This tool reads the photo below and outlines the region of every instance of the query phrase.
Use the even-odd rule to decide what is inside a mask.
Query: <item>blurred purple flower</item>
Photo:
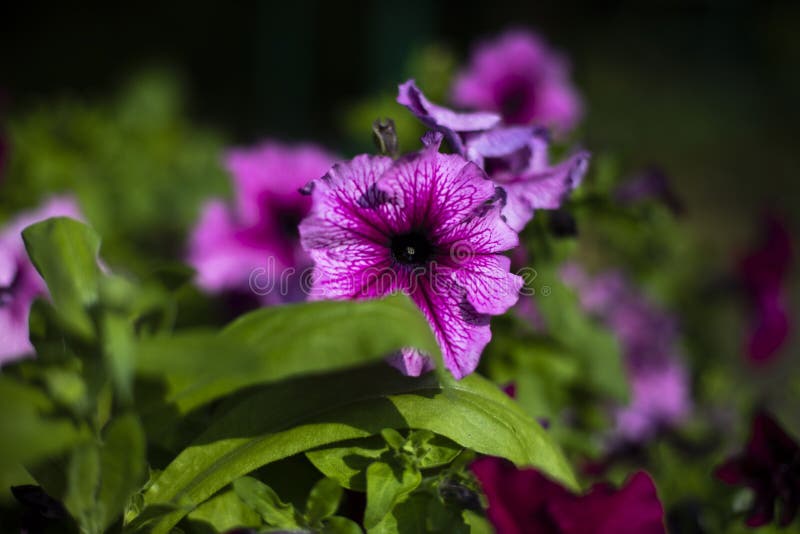
[[[758,527],[772,522],[774,516],[776,502],[781,502],[781,510],[779,525],[783,527],[788,526],[795,518],[800,507],[800,447],[767,413],[758,413],[753,420],[750,438],[743,452],[729,459],[716,469],[715,476],[729,485],[741,485],[751,488],[756,495],[745,524],[751,527]]]
[[[684,213],[684,207],[680,199],[672,188],[670,181],[664,172],[656,167],[651,167],[619,185],[614,192],[614,198],[622,204],[629,205],[648,200],[653,200],[663,203],[675,216]]]
[[[680,358],[677,346],[678,330],[675,319],[639,294],[620,273],[610,272],[591,277],[577,264],[572,263],[564,266],[561,273],[565,283],[577,290],[583,310],[599,318],[614,332],[620,343],[631,386],[631,399],[628,405],[615,410],[615,439],[630,442],[642,442],[652,437],[660,428],[678,424],[688,416],[691,409],[689,379]]]
[[[499,112],[507,124],[534,124],[553,127],[558,131],[567,131],[573,128],[582,115],[582,103],[569,78],[568,64],[562,56],[554,51],[536,34],[523,30],[511,30],[490,41],[481,42],[473,53],[469,67],[458,75],[452,91],[453,100],[457,105],[470,108]]]
[[[791,236],[784,222],[776,216],[768,216],[764,221],[765,237],[761,245],[742,259],[739,268],[741,279],[752,308],[752,318],[747,341],[747,353],[751,362],[758,364],[770,362],[783,346],[790,335],[791,327],[786,280],[789,274],[793,259],[792,241]]]
[[[576,495],[532,469],[519,469],[501,458],[483,457],[472,463],[471,469],[479,481],[488,500],[487,516],[499,534],[660,534],[665,532],[663,521],[663,509],[650,476],[644,472],[635,473],[619,490],[606,483],[594,485],[585,495]]]
[[[589,155],[585,150],[578,152],[557,165],[550,165],[548,153],[550,143],[545,130],[529,126],[501,126],[499,116],[485,113],[459,113],[431,103],[411,79],[399,86],[397,102],[405,106],[429,127],[445,136],[453,150],[482,167],[493,181],[502,186],[506,193],[506,204],[502,214],[509,225],[517,231],[521,231],[537,209],[558,209],[571,191],[580,184],[588,167]]]
[[[77,203],[69,197],[54,197],[32,211],[26,212],[7,222],[0,232],[0,364],[10,361],[31,352],[33,348],[29,340],[28,317],[33,299],[47,293],[46,285],[28,258],[21,235],[22,230],[35,223],[51,217],[64,216],[81,219]]]
[[[310,199],[298,191],[309,181],[323,175],[336,160],[334,156],[314,145],[287,145],[273,141],[266,141],[257,146],[229,151],[224,164],[232,175],[235,195],[232,207],[220,199],[211,200],[205,206],[191,237],[188,261],[197,271],[198,284],[207,291],[214,293],[225,291],[258,291],[263,305],[303,299],[300,289],[300,271],[310,266],[310,260],[299,244],[298,225],[310,208]],[[280,287],[282,273],[287,274],[287,283]],[[295,273],[288,273],[286,269],[295,269]]]
[[[491,337],[489,316],[503,313],[517,301],[522,279],[509,272],[510,260],[499,253],[518,245],[518,235],[502,221],[496,188],[479,168],[458,155],[443,155],[438,152],[441,135],[433,137],[426,136],[427,148],[394,161],[386,157],[361,155],[348,162],[335,165],[326,176],[309,185],[314,201],[310,214],[300,225],[302,243],[315,262],[312,298],[355,299],[377,298],[398,291],[408,292],[430,323],[443,354],[445,364],[457,379],[475,370],[483,349]],[[409,374],[416,374],[425,368],[418,351],[406,350],[398,366]]]

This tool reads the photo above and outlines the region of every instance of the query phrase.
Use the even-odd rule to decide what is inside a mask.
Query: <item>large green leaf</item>
[[[92,324],[85,309],[95,303],[98,297],[98,281],[100,273],[97,261],[100,240],[96,233],[88,226],[75,220],[63,217],[48,219],[28,227],[21,233],[31,260],[47,284],[51,297],[62,319],[81,334],[88,336],[92,336]]]
[[[247,386],[271,382],[302,374],[328,371],[356,365],[383,357],[405,346],[414,346],[434,355],[438,349],[427,321],[415,305],[405,295],[394,295],[384,299],[362,302],[316,302],[265,308],[245,315],[232,323],[219,335],[212,332],[190,332],[168,337],[143,340],[137,349],[136,364],[140,374],[153,377],[166,377],[167,385],[166,399],[184,413],[204,403]]]
[[[433,374],[418,378],[404,377],[383,363],[322,376],[307,377],[283,382],[251,392],[218,418],[214,424],[172,462],[144,495],[146,505],[176,505],[180,509],[164,516],[154,531],[165,533],[185,515],[187,509],[195,507],[232,481],[263,465],[325,444],[373,435],[388,427],[426,429],[449,438],[464,447],[486,454],[504,457],[521,466],[534,466],[570,487],[575,488],[576,482],[568,464],[557,447],[543,429],[493,384],[475,374],[460,381],[448,380],[441,384]]]

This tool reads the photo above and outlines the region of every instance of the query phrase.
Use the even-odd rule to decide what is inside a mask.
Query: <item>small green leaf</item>
[[[407,497],[412,491],[418,487],[422,480],[420,472],[410,466],[405,469],[382,462],[374,462],[366,470],[367,488],[367,504],[364,519],[364,525],[368,532],[375,527],[391,512],[395,505]]]
[[[309,495],[305,510],[305,514],[309,524],[313,526],[318,524],[322,520],[331,516],[335,513],[338,508],[343,492],[342,488],[334,479],[326,477],[317,482],[312,489]]]
[[[366,491],[366,470],[369,465],[389,450],[384,439],[380,436],[371,436],[367,438],[340,443],[306,452],[306,456],[314,465],[318,469],[327,476],[335,479],[342,486],[353,490]]]
[[[295,528],[299,526],[293,505],[282,502],[278,495],[267,485],[252,477],[241,477],[232,484],[237,496],[252,509],[259,514],[268,525],[283,528]]]
[[[57,217],[40,222],[26,228],[21,234],[32,262],[47,284],[52,300],[63,321],[83,336],[92,337],[93,327],[86,310],[97,301],[100,272],[97,262],[100,240],[96,233],[88,226],[75,220],[63,217]]]
[[[392,449],[397,450],[402,449],[406,441],[406,440],[400,433],[395,430],[390,428],[386,428],[381,430],[381,434],[385,441]]]
[[[115,313],[105,313],[102,318],[101,324],[103,343],[103,353],[106,366],[113,381],[119,400],[124,404],[129,404],[132,400],[132,381],[134,365],[134,339],[132,326],[126,318]]]
[[[246,504],[242,500],[233,490],[228,490],[213,497],[201,505],[188,515],[188,519],[206,522],[219,532],[226,532],[236,528],[249,527],[253,528],[260,527],[262,523],[261,516]]]
[[[425,439],[416,445],[416,455],[417,466],[421,469],[426,469],[443,466],[449,464],[464,449],[448,438],[434,434],[428,431],[413,431],[408,441],[414,442],[419,439],[417,436],[426,433]]]
[[[42,375],[49,394],[57,403],[68,408],[75,414],[79,416],[85,416],[89,408],[89,401],[87,395],[87,389],[82,377],[77,372],[59,367],[49,367],[42,369]]]

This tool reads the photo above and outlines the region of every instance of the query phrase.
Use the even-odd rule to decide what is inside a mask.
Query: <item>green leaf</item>
[[[327,476],[335,479],[341,485],[349,489],[360,491],[366,491],[366,470],[369,465],[390,450],[382,436],[371,436],[364,439],[355,440],[313,450],[306,452],[306,456],[314,465],[318,469]]]
[[[102,318],[101,323],[103,342],[103,353],[106,366],[113,381],[117,395],[122,403],[129,404],[132,400],[132,384],[134,364],[134,339],[132,326],[126,318],[115,313],[105,313]]]
[[[369,533],[391,512],[394,506],[406,498],[412,491],[418,487],[422,480],[421,473],[415,468],[403,468],[382,462],[374,462],[366,470],[367,488],[367,504],[364,519],[364,525]]]
[[[100,272],[97,262],[100,240],[96,233],[88,226],[75,220],[63,217],[58,217],[45,220],[28,227],[22,233],[27,251],[35,267],[47,284],[52,300],[63,321],[85,337],[92,337],[92,323],[85,309],[97,302]]]
[[[412,431],[409,440],[415,449],[417,466],[421,469],[425,469],[443,466],[449,464],[463,449],[451,440],[442,436],[436,435],[429,431]]]
[[[145,454],[145,436],[137,417],[132,414],[126,414],[113,419],[105,429],[103,446],[100,451],[101,483],[98,500],[105,513],[105,528],[121,516],[130,497],[140,487],[146,465]]]
[[[242,501],[240,497],[232,490],[228,490],[211,498],[189,514],[188,519],[209,523],[217,532],[226,532],[235,528],[248,527],[259,527],[262,523],[260,515]]]
[[[355,522],[345,517],[334,516],[325,520],[320,534],[362,534],[363,532],[359,525]]]
[[[305,510],[306,517],[310,525],[317,525],[320,521],[333,515],[338,508],[343,492],[342,488],[335,479],[325,477],[317,482],[312,489],[309,495]]]
[[[99,447],[95,442],[86,442],[73,449],[68,466],[67,477],[67,491],[64,501],[65,506],[81,527],[81,531],[90,534],[101,533],[103,529],[104,517],[104,511],[97,498],[101,475],[101,465]]]
[[[477,375],[441,383],[431,374],[418,378],[405,377],[382,362],[376,365],[325,375],[292,380],[259,389],[244,396],[201,435],[169,465],[145,495],[146,505],[170,503],[180,507],[195,507],[232,481],[265,464],[330,443],[373,435],[388,427],[426,429],[446,437],[464,447],[486,454],[507,458],[519,466],[534,466],[572,489],[578,486],[568,464],[548,434],[517,405],[493,384]],[[179,511],[164,520],[153,532],[166,532],[186,513]]]
[[[306,452],[306,456],[324,475],[336,479],[343,487],[359,491],[366,491],[366,470],[369,465],[379,458],[387,454],[390,449],[385,442],[385,428],[379,436],[372,436],[367,438],[340,443]],[[404,440],[399,446],[420,469],[439,467],[448,464],[461,452],[462,448],[451,440],[428,431],[410,431],[408,440]]]
[[[462,510],[447,505],[428,491],[417,491],[406,500],[394,507],[391,514],[373,531],[380,534],[388,533],[413,534],[419,532],[434,534],[467,534],[470,530],[462,516]]]
[[[260,515],[268,525],[283,528],[295,528],[299,526],[293,505],[282,502],[278,495],[267,485],[252,477],[241,477],[232,484],[236,494],[244,503]]]
[[[220,336],[210,332],[190,332],[171,337],[142,340],[137,350],[137,369],[140,374],[155,377],[166,376],[167,390],[166,401],[176,404],[182,414],[202,404],[246,386],[271,382],[302,374],[328,371],[352,366],[381,358],[405,346],[415,346],[433,355],[438,349],[426,319],[408,297],[398,294],[383,299],[363,302],[315,302],[265,308],[245,315],[228,326]]]
[[[390,428],[385,429],[381,430],[381,435],[389,446],[390,447],[395,450],[400,450],[405,444],[406,440],[400,433],[395,430]]]

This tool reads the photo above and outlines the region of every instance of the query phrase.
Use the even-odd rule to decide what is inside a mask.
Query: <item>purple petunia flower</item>
[[[552,127],[559,131],[567,131],[573,128],[582,115],[582,106],[579,96],[570,81],[568,64],[561,55],[555,52],[536,34],[522,30],[511,30],[493,40],[480,43],[473,53],[469,67],[457,76],[452,92],[453,101],[458,105],[470,108],[498,112],[507,124],[534,124]]]
[[[335,165],[326,175],[308,186],[314,202],[310,214],[300,225],[302,244],[315,262],[312,298],[351,299],[377,298],[398,291],[407,292],[428,319],[441,349],[446,366],[457,379],[474,371],[484,347],[490,339],[489,316],[503,313],[517,301],[523,279],[509,272],[510,260],[499,254],[518,245],[518,236],[500,217],[501,202],[494,185],[480,168],[457,155],[445,155],[437,152],[442,138],[438,136],[426,136],[427,148],[394,161],[386,157],[361,155],[348,162]],[[397,363],[407,374],[418,374],[428,368],[415,350],[405,350]]]
[[[7,223],[0,231],[0,363],[11,361],[34,350],[29,340],[28,317],[32,303],[35,298],[47,294],[46,285],[28,258],[21,235],[22,230],[35,223],[51,217],[64,216],[80,219],[80,211],[75,201],[68,197],[54,197],[37,209],[21,214]]]
[[[412,79],[399,86],[397,101],[406,107],[428,127],[443,134],[454,151],[481,166],[493,181],[504,188],[507,197],[503,215],[509,225],[520,232],[538,209],[558,209],[569,193],[580,184],[588,167],[589,155],[586,151],[579,151],[559,164],[551,166],[548,155],[550,142],[547,134],[543,129],[529,126],[502,126],[499,116],[489,113],[459,113],[431,103],[418,88]]]
[[[674,318],[637,293],[620,273],[610,272],[591,278],[577,264],[567,264],[562,269],[562,279],[570,286],[577,290],[583,309],[599,318],[614,332],[620,343],[631,386],[630,404],[615,411],[615,439],[630,442],[641,442],[653,436],[660,428],[678,424],[688,416],[691,408],[688,376],[681,361],[677,345],[678,329]]]
[[[230,150],[224,162],[233,179],[235,194],[233,206],[228,206],[223,200],[216,199],[207,203],[191,238],[188,262],[197,270],[198,285],[212,293],[224,291],[255,291],[263,304],[303,299],[300,289],[301,270],[310,266],[310,260],[299,244],[298,224],[308,212],[311,203],[308,197],[300,194],[299,189],[311,180],[325,174],[336,158],[322,149],[312,145],[290,146],[270,140],[252,148]]]
[[[752,321],[746,344],[746,351],[751,362],[761,364],[770,362],[787,341],[791,331],[790,316],[786,283],[791,267],[793,254],[791,236],[784,222],[775,216],[769,216],[764,220],[765,238],[761,246],[754,250],[741,260],[739,268],[741,279],[752,309]]]
[[[758,527],[772,522],[775,512],[776,501],[780,501],[782,507],[778,525],[786,527],[795,519],[800,508],[800,446],[767,413],[758,413],[753,421],[751,432],[745,451],[729,459],[716,469],[715,476],[729,485],[742,485],[751,488],[756,495],[745,524],[751,527]]]
[[[488,501],[487,516],[498,534],[661,534],[665,532],[663,520],[664,512],[652,480],[646,472],[637,472],[618,490],[607,484],[595,484],[585,495],[576,495],[532,469],[518,469],[507,461],[492,457],[483,457],[472,463],[471,469],[479,481]]]

